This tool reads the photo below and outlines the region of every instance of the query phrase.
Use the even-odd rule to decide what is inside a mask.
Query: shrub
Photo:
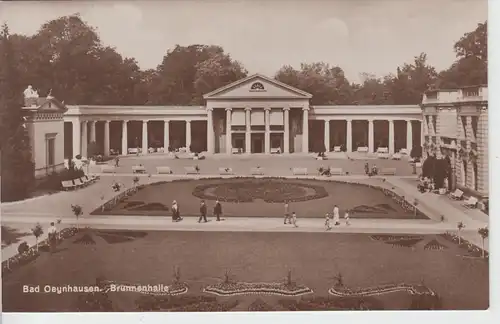
[[[27,242],[24,241],[19,244],[18,249],[17,249],[19,254],[22,254],[28,251],[29,250],[29,246],[28,246]]]

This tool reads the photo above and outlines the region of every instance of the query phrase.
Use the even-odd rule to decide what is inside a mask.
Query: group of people
[[[332,219],[334,226],[340,226],[340,210],[338,205],[334,205],[332,214],[326,212],[325,219],[325,227],[327,231],[332,229],[331,223]],[[284,203],[284,224],[292,224],[296,227],[298,227],[297,222],[297,217],[296,212],[290,213],[290,208],[289,204],[286,200]],[[346,225],[350,225],[350,211],[347,209],[344,214],[344,218]]]
[[[368,162],[366,162],[364,167],[365,171],[365,174],[369,176],[374,176],[378,174],[378,169],[376,165],[374,164],[370,169],[370,166]]]
[[[178,222],[183,220],[183,219],[180,215],[180,209],[178,204],[176,200],[175,199],[172,203],[172,208],[171,206],[172,214],[172,221],[174,222]],[[208,222],[207,217],[208,209],[205,201],[203,199],[200,203],[200,216],[198,222],[199,223],[204,222]],[[217,199],[214,206],[213,210],[213,214],[216,218],[216,221],[221,221],[222,211],[222,205],[218,199]]]

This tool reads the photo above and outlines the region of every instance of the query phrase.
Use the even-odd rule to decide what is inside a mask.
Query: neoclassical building
[[[424,135],[423,150],[424,156],[434,154],[439,158],[446,156],[450,157],[453,176],[453,186],[474,191],[486,197],[489,191],[488,137],[488,89],[485,85],[452,90],[438,90],[430,91],[424,94],[422,105],[423,117],[423,131]]]
[[[179,148],[210,154],[293,154],[336,150],[340,148],[348,152],[356,151],[359,147],[365,152],[374,152],[380,147],[387,148],[390,153],[416,146],[421,146],[423,133],[422,128],[422,109],[417,105],[329,106],[315,106],[310,104],[311,94],[305,92],[262,75],[256,74],[235,82],[204,95],[206,106],[94,106],[88,105],[68,106],[64,116],[64,149],[66,157],[73,157],[79,154],[86,156],[89,142],[96,142],[104,154],[114,151],[124,154],[140,151],[145,154]]]

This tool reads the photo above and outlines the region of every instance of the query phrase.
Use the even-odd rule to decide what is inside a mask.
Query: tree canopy
[[[221,46],[210,44],[177,45],[166,52],[161,62],[155,69],[141,70],[134,58],[124,57],[113,48],[102,44],[96,29],[84,22],[79,14],[57,18],[44,24],[35,35],[28,37],[21,35],[10,35],[10,41],[13,54],[14,69],[18,72],[20,88],[32,84],[43,97],[51,90],[53,95],[68,104],[125,105],[202,105],[204,94],[247,76],[248,72],[240,62],[231,57]],[[325,62],[307,62],[296,68],[285,64],[274,74],[277,80],[313,94],[311,103],[315,105],[407,104],[421,103],[422,93],[431,88],[453,88],[487,83],[487,22],[483,22],[474,30],[464,34],[455,44],[450,43],[456,53],[456,61],[443,71],[438,71],[428,63],[426,53],[420,53],[408,62],[403,62],[390,73],[384,76],[377,76],[363,73],[360,83],[349,82],[341,66]]]

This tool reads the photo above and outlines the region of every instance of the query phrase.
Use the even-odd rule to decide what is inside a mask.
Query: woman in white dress
[[[336,205],[334,205],[333,212],[333,221],[335,226],[341,225],[340,224],[340,214],[339,207]]]

